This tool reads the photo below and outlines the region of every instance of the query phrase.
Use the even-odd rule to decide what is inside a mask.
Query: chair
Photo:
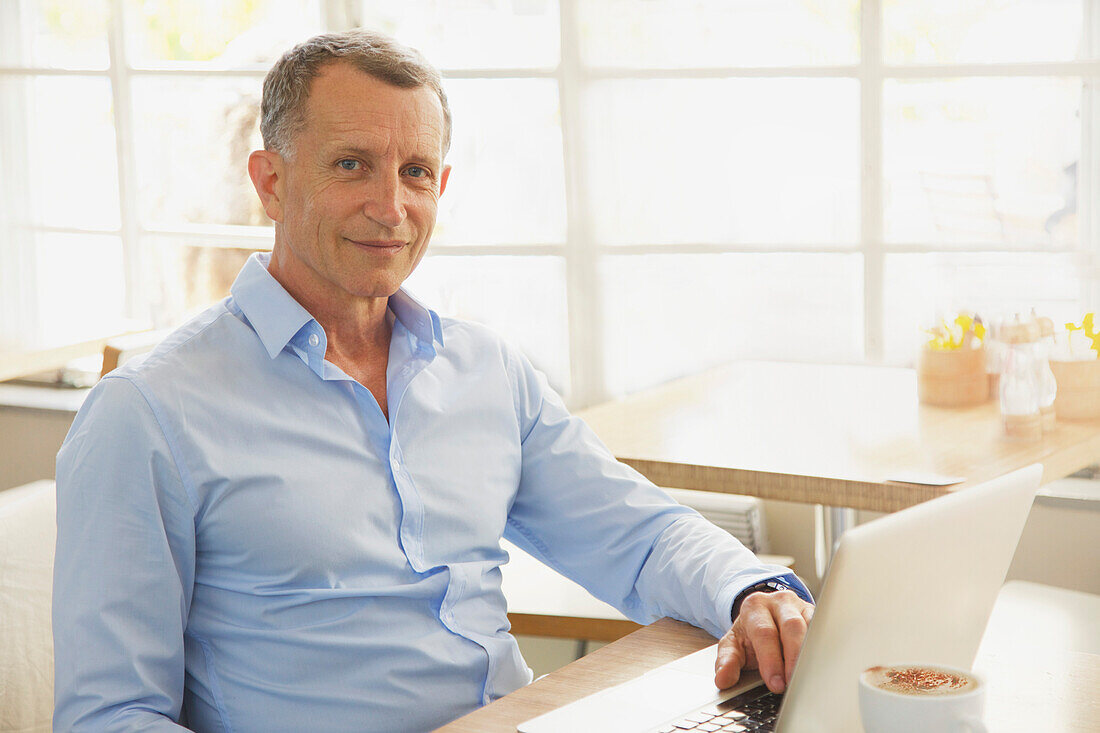
[[[52,574],[56,534],[55,513],[56,509],[54,481],[40,481],[0,492],[0,733],[35,733],[51,731],[53,704],[53,652],[51,618]]]

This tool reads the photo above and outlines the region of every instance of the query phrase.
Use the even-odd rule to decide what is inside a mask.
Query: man
[[[716,684],[730,686],[745,666],[759,665],[770,687],[781,690],[789,678],[812,610],[806,588],[783,568],[761,565],[748,550],[615,460],[521,355],[481,326],[437,316],[399,288],[425,253],[449,174],[450,115],[438,74],[416,54],[377,34],[353,32],[316,37],[287,53],[265,79],[262,128],[266,147],[249,158],[249,174],[276,231],[272,254],[250,258],[226,299],[177,331],[141,363],[111,373],[90,394],[58,457],[58,533],[54,605],[57,730],[172,730],[179,720],[200,731],[421,731],[433,728],[528,683],[530,675],[510,634],[500,585],[502,535],[642,622],[673,615],[724,636],[716,665]]]

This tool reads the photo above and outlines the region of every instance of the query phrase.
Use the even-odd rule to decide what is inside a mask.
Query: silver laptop
[[[834,557],[789,688],[779,700],[762,686],[758,674],[746,672],[738,686],[721,692],[713,686],[714,646],[663,666],[629,682],[595,694],[519,725],[519,733],[552,733],[596,731],[603,733],[654,733],[667,730],[755,730],[806,733],[849,733],[860,730],[857,683],[860,672],[873,664],[912,661],[970,668],[998,593],[1011,562],[1041,478],[1042,466],[1036,464],[986,483],[878,519],[845,532]],[[753,720],[767,721],[766,704],[778,702],[778,720],[757,725]]]

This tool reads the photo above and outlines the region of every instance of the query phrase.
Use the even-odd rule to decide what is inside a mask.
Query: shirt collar
[[[316,320],[282,286],[267,270],[271,256],[270,252],[258,252],[249,257],[230,289],[232,297],[251,324],[271,358],[275,358],[303,327]],[[428,344],[436,341],[443,346],[443,336],[441,322],[437,314],[420,303],[403,289],[399,289],[389,300],[389,307],[404,326],[419,340]]]
[[[436,313],[422,304],[402,287],[389,298],[389,307],[394,313],[397,319],[420,341],[430,345],[434,340],[443,346],[443,335],[440,318]]]

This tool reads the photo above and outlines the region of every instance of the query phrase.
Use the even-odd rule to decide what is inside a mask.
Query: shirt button
[[[308,342],[311,347],[317,347],[320,341],[319,336],[315,333],[311,333],[308,339]]]

